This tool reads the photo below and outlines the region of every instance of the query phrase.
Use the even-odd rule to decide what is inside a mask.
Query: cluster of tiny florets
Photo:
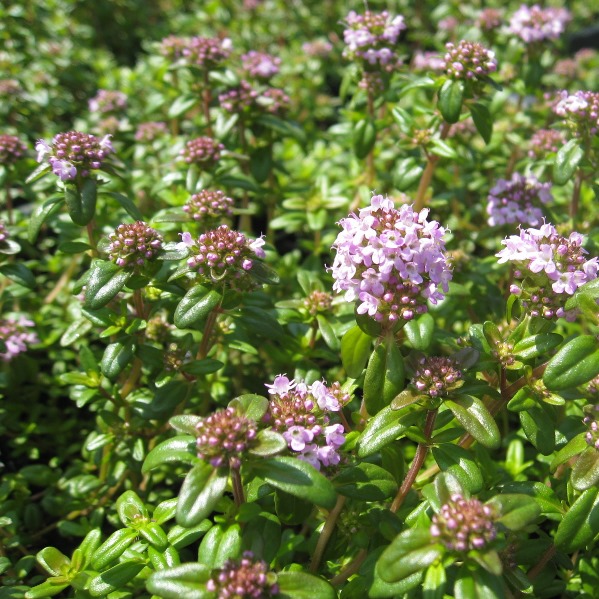
[[[284,90],[278,88],[270,87],[263,91],[257,101],[258,104],[267,112],[277,116],[281,116],[285,114],[289,108],[290,103],[290,99]]]
[[[580,286],[598,277],[599,263],[596,257],[589,260],[585,258],[586,251],[582,246],[583,237],[578,233],[573,231],[568,238],[561,236],[551,224],[544,224],[538,229],[522,229],[519,236],[513,235],[501,242],[506,247],[495,255],[500,258],[499,263],[514,262],[516,269],[513,276],[521,282],[510,287],[511,293],[519,296],[522,304],[532,316],[542,316],[548,319],[565,316],[570,317],[562,308],[567,298],[562,297],[573,295]]]
[[[24,91],[21,85],[16,79],[0,79],[0,97],[5,97],[16,96],[20,95]]]
[[[145,337],[150,340],[163,343],[169,338],[173,326],[166,319],[164,314],[159,313],[148,319],[145,331]]]
[[[232,48],[231,40],[227,38],[222,39],[218,38],[193,37],[182,50],[181,54],[186,63],[204,70],[208,70],[213,69],[222,63],[230,55]]]
[[[277,74],[281,63],[281,59],[266,53],[253,50],[241,56],[242,68],[249,76],[262,81],[267,81]]]
[[[268,413],[273,429],[281,433],[287,442],[289,449],[301,459],[309,463],[319,470],[323,467],[336,466],[342,459],[338,451],[345,440],[343,424],[330,423],[330,413],[338,412],[350,401],[350,397],[337,382],[329,386],[319,380],[309,385],[302,381],[289,380],[286,375],[278,375],[272,384],[265,384],[271,397]]]
[[[333,50],[333,46],[330,42],[321,39],[317,39],[312,41],[303,43],[302,49],[305,54],[310,57],[325,57],[329,55]]]
[[[193,220],[207,223],[213,221],[232,216],[233,199],[227,196],[220,190],[213,191],[207,190],[203,190],[198,193],[193,195],[182,208]]]
[[[320,313],[326,312],[330,310],[332,306],[332,302],[333,298],[331,294],[324,291],[314,290],[303,301],[304,306],[310,315],[315,316]]]
[[[0,245],[9,239],[9,235],[8,231],[4,222],[0,221]]]
[[[108,251],[109,259],[121,267],[131,267],[138,268],[143,266],[155,257],[162,248],[163,238],[159,233],[144,222],[138,221],[131,224],[120,224],[109,237],[110,243],[108,247]]]
[[[115,151],[110,140],[111,135],[106,135],[100,141],[95,135],[74,131],[57,134],[53,140],[51,145],[43,140],[38,141],[35,148],[38,153],[37,161],[41,163],[46,157],[52,168],[53,173],[63,181],[73,180],[77,177],[88,177],[91,170],[100,169],[108,155]]]
[[[208,591],[216,594],[217,599],[236,599],[267,598],[277,596],[279,592],[279,588],[276,582],[276,575],[270,571],[266,562],[255,558],[252,552],[246,551],[239,560],[228,559],[221,569],[214,573],[205,586]]]
[[[196,424],[198,457],[208,462],[215,467],[219,467],[228,465],[233,468],[239,468],[241,464],[240,455],[257,444],[257,423],[241,415],[233,408],[229,407],[215,412]]]
[[[445,396],[462,384],[462,374],[455,363],[451,358],[443,357],[422,357],[418,363],[412,379],[412,383],[419,393],[435,398]]]
[[[451,496],[450,501],[442,506],[440,513],[433,516],[430,531],[432,536],[443,544],[448,550],[458,552],[466,552],[470,550],[481,550],[496,538],[496,529],[493,523],[494,511],[490,506],[482,504],[478,499],[466,499],[457,493]]]
[[[455,80],[469,80],[488,76],[497,70],[497,63],[494,52],[484,47],[479,43],[462,40],[456,45],[450,42],[446,44],[446,54],[444,55],[445,67],[445,71],[448,77]]]
[[[520,38],[524,42],[528,44],[548,40],[554,40],[559,38],[564,32],[568,23],[572,18],[570,12],[563,8],[549,7],[543,8],[538,5],[529,6],[523,5],[510,17],[508,32]]]
[[[362,15],[352,10],[346,18],[347,27],[344,31],[344,40],[346,47],[343,54],[347,59],[358,62],[365,71],[379,71],[392,72],[402,63],[395,47],[401,33],[406,27],[403,16],[398,16],[391,18],[387,11],[376,13],[368,10]]]
[[[533,135],[530,140],[529,145],[528,156],[531,158],[544,158],[548,153],[557,152],[565,142],[563,134],[559,131],[552,129],[538,129]]]
[[[585,416],[583,422],[587,427],[587,431],[585,435],[585,439],[588,445],[593,447],[599,451],[599,404],[595,405],[586,406],[584,410]],[[599,389],[599,377],[596,377],[596,383]]]
[[[415,72],[425,72],[429,71],[436,72],[442,72],[445,68],[445,60],[438,52],[426,51],[428,52],[416,51],[412,59],[412,70]]]
[[[103,114],[112,113],[118,113],[124,111],[127,107],[127,95],[121,91],[100,89],[94,97],[89,100],[89,110],[92,112],[98,112]]]
[[[183,58],[184,54],[183,53],[191,41],[187,38],[172,35],[165,38],[161,41],[159,50],[162,55],[175,62]]]
[[[0,165],[6,166],[14,164],[20,160],[25,154],[27,150],[27,147],[23,141],[16,136],[7,134],[0,135]]]
[[[137,142],[148,143],[168,134],[168,130],[166,123],[162,122],[146,122],[140,124],[135,134],[135,139]]]
[[[498,29],[503,23],[503,15],[500,10],[493,8],[484,8],[479,14],[476,20],[476,24],[478,28],[485,32],[490,32]]]
[[[192,255],[187,260],[188,266],[207,279],[214,283],[226,283],[228,286],[242,290],[253,286],[249,271],[253,270],[255,258],[265,258],[265,253],[262,247],[265,242],[260,238],[250,241],[241,233],[231,229],[224,223],[215,229],[202,234],[194,242],[189,233],[183,235],[183,242],[190,250]]]
[[[367,314],[380,322],[395,322],[400,320],[409,320],[427,311],[427,299],[434,304],[443,299],[452,275],[445,253],[444,235],[445,230],[437,221],[427,221],[428,208],[416,213],[408,204],[401,205],[398,210],[391,199],[378,195],[372,198],[371,205],[340,221],[342,228],[333,246],[337,253],[331,270],[335,282],[332,288],[339,293],[344,292],[346,301],[360,300],[357,310],[359,314]]]
[[[163,364],[166,372],[178,372],[183,365],[191,361],[193,357],[191,353],[181,348],[178,343],[170,343],[164,352],[163,357]]]
[[[585,138],[596,135],[599,130],[599,93],[588,91],[578,91],[572,94],[566,91],[561,91],[558,96],[558,100],[553,109],[556,114],[564,119],[568,127],[574,136]]]
[[[224,146],[217,141],[209,137],[204,136],[187,141],[185,149],[181,150],[180,155],[187,164],[195,164],[206,168],[210,168],[216,165],[220,159],[222,150],[224,150]]]
[[[4,343],[6,350],[0,352],[0,359],[6,362],[8,362],[21,353],[25,352],[30,344],[38,343],[39,339],[34,331],[29,329],[34,326],[34,322],[22,316],[15,319],[11,318],[0,319],[0,340]]]
[[[578,75],[578,70],[579,66],[577,60],[569,58],[557,61],[554,66],[552,72],[557,75],[564,78],[574,80]]]
[[[249,82],[242,80],[237,87],[231,89],[223,93],[219,94],[218,99],[221,108],[230,113],[242,113],[255,108],[256,100],[260,95],[258,91],[252,87]]]
[[[517,223],[535,226],[541,224],[544,215],[539,205],[548,203],[552,200],[551,183],[542,183],[532,175],[527,176],[517,173],[513,173],[511,180],[499,179],[495,185],[490,191],[487,204],[488,224],[494,226]]]

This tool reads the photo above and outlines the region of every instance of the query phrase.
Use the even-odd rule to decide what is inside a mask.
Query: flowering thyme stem
[[[576,174],[573,191],[570,204],[570,216],[573,229],[574,228],[579,206],[580,197],[582,184],[584,177],[582,170],[578,167]]]
[[[204,69],[203,74],[203,85],[204,87],[202,97],[203,95],[203,110],[204,118],[206,122],[206,132],[208,136],[213,137],[213,133],[211,123],[210,109],[211,95],[210,88],[209,73],[207,69]]]
[[[241,479],[240,472],[238,468],[231,468],[232,487],[234,500],[236,507],[240,507],[245,501],[244,491]]]
[[[144,304],[141,289],[135,289],[133,295],[133,299],[137,316],[142,320],[146,318]]]
[[[413,209],[417,212],[424,208],[426,203],[426,194],[434,173],[438,161],[440,157],[433,154],[429,154],[427,163],[420,180],[415,199]],[[451,124],[444,121],[441,127],[440,136],[440,140],[445,140],[448,136]]]
[[[349,577],[358,572],[359,568],[365,560],[368,554],[365,549],[361,549],[360,551],[348,566],[342,571],[330,580],[331,585],[338,586],[345,582]]]
[[[218,314],[219,308],[215,308],[209,313],[204,327],[203,334],[200,346],[197,355],[197,360],[201,360],[205,359],[208,353],[209,349],[209,345],[210,339],[216,320]]]
[[[366,172],[366,185],[371,188],[375,179],[374,154],[374,146],[369,152],[367,156],[366,163],[367,167]],[[374,102],[372,89],[369,87],[367,91],[367,105],[369,118],[373,120],[373,124],[375,119]]]
[[[335,528],[338,517],[342,510],[346,500],[346,496],[339,495],[335,506],[329,513],[324,526],[318,540],[312,559],[310,566],[310,573],[317,573],[324,552],[332,534]]]
[[[427,411],[424,429],[424,435],[427,443],[419,443],[416,453],[409,470],[390,508],[391,512],[395,513],[398,511],[413,485],[418,474],[423,464],[429,448],[428,442],[432,434],[437,413],[437,409]]]
[[[536,565],[528,571],[527,576],[530,581],[534,580],[542,571],[550,560],[552,559],[556,552],[556,546],[552,543],[543,554]]]

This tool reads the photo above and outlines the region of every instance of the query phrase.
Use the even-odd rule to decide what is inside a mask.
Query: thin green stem
[[[203,75],[203,83],[204,87],[202,95],[203,105],[203,110],[204,118],[206,122],[206,133],[211,137],[213,136],[213,132],[211,122],[210,110],[211,94],[210,83],[209,78],[209,74],[208,70],[204,70]]]
[[[552,543],[543,554],[535,566],[528,571],[527,576],[530,581],[534,580],[543,570],[548,563],[554,556],[556,552],[556,546]]]
[[[210,340],[214,326],[215,325],[219,310],[219,308],[215,308],[209,313],[205,324],[202,338],[200,346],[197,355],[196,360],[202,360],[206,358],[210,348]]]
[[[241,479],[240,472],[238,468],[231,468],[231,474],[233,495],[235,504],[238,508],[245,503],[245,498],[243,486]]]
[[[569,214],[573,227],[575,227],[576,219],[578,214],[580,199],[582,184],[584,177],[582,171],[579,167],[576,173],[572,195],[570,203],[570,207]]]
[[[368,554],[366,549],[361,549],[354,559],[350,563],[347,567],[334,577],[330,581],[331,585],[335,586],[339,586],[345,582],[349,578],[353,575],[357,573],[362,564],[365,560]]]
[[[346,500],[346,496],[339,495],[335,506],[329,513],[322,530],[315,548],[310,566],[310,572],[315,573],[317,572],[325,550],[328,543],[335,528],[337,520],[344,506]]]

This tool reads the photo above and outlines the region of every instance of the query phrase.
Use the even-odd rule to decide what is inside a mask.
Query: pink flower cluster
[[[5,166],[13,164],[19,161],[25,154],[27,150],[27,147],[23,141],[18,137],[13,135],[4,134],[0,136],[0,164]]]
[[[585,434],[585,439],[588,445],[593,447],[599,451],[599,405],[589,405],[584,408],[585,416],[583,422],[587,427],[587,431]],[[596,377],[598,384],[599,382],[599,377]]]
[[[489,32],[497,29],[503,24],[503,15],[501,11],[495,8],[484,8],[479,14],[476,20],[476,24],[482,31]]]
[[[586,137],[596,135],[599,130],[599,93],[588,91],[578,91],[572,94],[564,90],[558,94],[558,100],[553,109],[556,114],[566,120],[566,123],[575,137]]]
[[[367,10],[362,16],[354,11],[350,12],[346,18],[347,27],[344,31],[344,40],[346,47],[343,54],[347,59],[358,62],[365,70],[370,71],[382,70],[388,72],[393,71],[402,63],[395,49],[400,33],[406,29],[403,16],[398,16],[391,18],[387,11],[376,13]]]
[[[193,195],[182,208],[193,220],[207,222],[217,220],[223,217],[228,217],[232,216],[233,200],[221,191],[202,190],[198,193]]]
[[[121,267],[129,267],[138,268],[144,266],[149,260],[153,259],[162,248],[163,238],[157,231],[141,221],[130,224],[120,224],[109,237],[110,241],[108,248],[109,259]]]
[[[34,322],[20,315],[17,319],[13,318],[0,319],[0,340],[5,344],[5,351],[0,352],[0,359],[6,362],[10,361],[19,354],[27,350],[28,345],[40,342],[36,333],[28,329],[34,326]]]
[[[573,231],[568,238],[559,235],[554,226],[547,223],[538,228],[521,229],[519,236],[513,235],[501,242],[506,247],[495,255],[499,258],[499,263],[514,262],[517,269],[513,275],[522,283],[511,285],[510,292],[521,297],[522,305],[528,308],[531,315],[550,319],[564,316],[569,318],[574,315],[564,312],[563,305],[565,301],[563,295],[573,295],[580,286],[597,278],[599,264],[597,256],[587,261],[585,257],[586,251],[582,246],[583,237],[578,233]]]
[[[281,59],[266,53],[253,50],[241,56],[242,66],[243,70],[251,77],[264,81],[269,80],[279,72],[279,67],[281,63]]]
[[[112,135],[106,135],[100,140],[93,135],[75,131],[57,134],[50,145],[42,139],[37,141],[35,148],[38,153],[37,161],[41,163],[48,157],[47,159],[52,168],[53,173],[63,181],[73,180],[77,177],[88,177],[92,169],[100,169],[108,155],[115,152],[110,139]]]
[[[266,257],[262,247],[266,242],[261,238],[250,241],[241,233],[230,229],[225,223],[215,229],[202,234],[194,241],[189,233],[182,234],[182,244],[190,249],[192,256],[186,261],[189,267],[214,283],[226,284],[234,288],[244,289],[252,286],[249,272],[254,266],[254,259]]]
[[[237,87],[232,88],[225,92],[219,94],[218,99],[221,108],[230,113],[242,113],[250,110],[255,107],[259,93],[248,81],[242,80]]]
[[[561,132],[553,129],[538,129],[533,135],[530,140],[529,145],[528,156],[531,158],[543,158],[549,153],[558,151],[561,146],[565,143],[565,138]]]
[[[462,373],[458,368],[456,362],[450,358],[437,356],[431,357],[422,357],[418,362],[411,382],[418,391],[418,392],[433,398],[442,397],[447,395],[456,388],[462,385]]]
[[[445,59],[437,52],[427,51],[429,52],[416,51],[412,59],[412,70],[415,72],[424,72],[428,71],[437,72],[442,72],[445,68]]]
[[[168,134],[168,129],[166,123],[162,122],[146,122],[144,123],[140,123],[135,134],[135,140],[139,142],[149,143],[159,138]]]
[[[314,57],[325,57],[329,55],[333,50],[333,46],[330,42],[320,39],[316,39],[309,42],[305,42],[302,46],[302,50],[307,56]]]
[[[291,380],[285,375],[278,375],[272,384],[265,384],[271,397],[269,415],[273,428],[282,434],[288,444],[288,448],[301,459],[309,463],[317,469],[336,465],[342,460],[338,450],[345,441],[343,424],[331,424],[329,414],[340,411],[343,406],[349,402],[350,396],[342,390],[338,382],[328,387],[321,381],[317,381],[308,386],[305,382]]]
[[[497,63],[494,52],[483,47],[480,43],[462,40],[456,45],[450,42],[446,44],[446,52],[444,56],[445,65],[444,69],[449,78],[456,80],[468,80],[488,76],[497,70]]]
[[[490,191],[488,198],[487,212],[489,216],[488,221],[489,226],[498,226],[515,223],[526,224],[534,226],[540,225],[544,215],[539,204],[545,204],[552,200],[551,183],[542,183],[532,175],[527,176],[517,173],[513,173],[511,180],[499,179],[495,185]]]
[[[529,44],[546,40],[551,40],[558,39],[564,32],[568,23],[572,17],[569,11],[564,8],[549,7],[543,8],[538,5],[529,6],[523,5],[511,16],[508,32],[518,37],[524,42]]]
[[[378,195],[372,198],[371,205],[340,221],[342,228],[333,246],[337,253],[331,270],[334,281],[333,290],[344,293],[347,301],[359,300],[358,314],[367,314],[380,322],[395,322],[400,319],[409,320],[427,311],[426,300],[435,304],[443,298],[453,274],[446,256],[443,238],[445,230],[437,221],[427,221],[428,208],[416,213],[411,206],[404,204],[398,210],[391,199]]]
[[[89,110],[92,112],[98,112],[103,114],[110,113],[121,112],[125,110],[127,106],[127,98],[126,94],[120,91],[99,89],[95,97],[89,100]]]
[[[221,151],[225,148],[222,144],[209,137],[205,136],[193,139],[187,142],[185,148],[181,150],[180,155],[187,164],[195,164],[207,168],[215,166],[220,159]]]
[[[8,240],[9,236],[9,234],[6,228],[6,226],[4,222],[0,221],[0,244],[1,244]]]

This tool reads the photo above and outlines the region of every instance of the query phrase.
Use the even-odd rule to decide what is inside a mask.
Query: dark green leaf
[[[386,470],[374,464],[363,462],[351,466],[345,467],[334,477],[333,482],[338,493],[344,496],[365,501],[382,501],[395,495],[397,491],[397,485],[392,475]]]
[[[438,107],[445,121],[451,124],[455,123],[459,120],[464,96],[464,83],[461,81],[456,81],[449,79],[442,85],[439,91],[438,100]]]
[[[85,226],[92,220],[95,214],[97,195],[97,181],[92,178],[86,178],[83,183],[80,190],[76,185],[70,184],[66,184],[65,189],[65,200],[70,217],[73,222],[80,226]]]
[[[521,340],[514,345],[513,353],[522,359],[529,360],[545,355],[560,344],[564,340],[561,335],[554,333],[544,333],[536,335],[532,335]]]
[[[179,432],[185,433],[192,436],[196,434],[197,428],[198,423],[202,420],[202,417],[194,415],[188,414],[181,415],[173,416],[169,421],[170,426]]]
[[[393,338],[387,338],[374,348],[367,365],[364,382],[364,401],[369,414],[374,415],[389,404],[398,392],[402,390],[405,382],[405,371],[402,356]]]
[[[213,526],[203,538],[198,551],[198,561],[212,568],[221,568],[228,559],[236,558],[240,552],[242,545],[241,527],[237,524],[231,525],[221,525]]]
[[[206,584],[211,576],[211,568],[199,563],[186,563],[169,569],[155,572],[147,579],[146,586],[148,591],[163,599],[207,599],[214,596],[214,593],[207,591]]]
[[[25,183],[29,184],[41,178],[46,174],[50,172],[51,167],[46,161],[36,167],[34,171],[26,178]]]
[[[433,317],[430,314],[426,313],[416,319],[407,322],[404,328],[408,341],[413,348],[422,351],[427,351],[432,341],[435,326]]]
[[[93,262],[87,283],[87,288],[85,293],[84,308],[95,310],[103,307],[111,301],[123,288],[133,273],[122,269],[114,263],[100,260],[97,260]]]
[[[593,335],[581,335],[571,340],[552,357],[548,364],[543,377],[543,381],[547,388],[554,391],[568,390],[589,381],[599,374],[599,341]]]
[[[229,402],[228,406],[236,409],[238,413],[254,421],[258,422],[263,418],[267,411],[269,406],[269,402],[267,398],[256,394],[245,394],[235,398]]]
[[[92,596],[97,597],[105,596],[114,591],[120,590],[144,568],[146,564],[132,561],[126,561],[118,564],[92,579],[89,584],[89,591]]]
[[[92,555],[91,564],[94,570],[102,570],[112,562],[119,558],[132,543],[138,535],[137,531],[127,528],[115,531],[104,543],[102,543]]]
[[[340,347],[340,342],[335,333],[333,328],[325,316],[319,313],[316,317],[320,333],[327,346],[331,349],[337,351]]]
[[[283,599],[335,599],[337,594],[331,585],[325,580],[319,577],[304,572],[296,571],[281,572],[277,576],[277,583],[279,587],[279,596]]]
[[[22,263],[10,263],[0,266],[0,273],[17,283],[29,289],[34,289],[36,286],[36,279],[33,273]]]
[[[222,299],[222,295],[214,290],[210,290],[202,286],[198,285],[190,289],[181,300],[176,308],[174,316],[174,323],[179,328],[188,328],[205,320],[209,313],[221,303]]]
[[[557,185],[564,185],[574,174],[579,164],[584,156],[584,152],[580,145],[580,141],[576,138],[569,141],[559,149],[556,155],[554,167],[554,180]]]
[[[100,366],[102,373],[109,379],[114,380],[126,367],[130,365],[135,352],[136,344],[131,338],[127,338],[110,344],[105,349]]]
[[[539,452],[544,455],[548,455],[553,452],[555,445],[555,424],[554,419],[550,413],[550,406],[538,405],[530,407],[525,410],[518,413],[523,430],[526,436]]]
[[[361,375],[370,353],[371,337],[362,331],[360,327],[356,325],[346,332],[341,341],[341,359],[348,376],[355,379]]]
[[[48,200],[41,205],[35,208],[29,220],[28,233],[28,239],[32,244],[36,241],[40,230],[46,220],[52,215],[60,210],[64,201],[64,197],[55,197]]]
[[[477,130],[487,145],[490,142],[493,129],[493,119],[486,105],[479,103],[474,103],[469,106],[472,117]]]
[[[352,141],[354,152],[357,158],[362,159],[366,157],[372,150],[376,141],[376,136],[377,134],[376,127],[373,121],[369,119],[362,119],[355,124],[352,136]]]
[[[142,220],[143,216],[133,201],[128,197],[122,194],[115,192],[108,192],[107,194],[118,202],[123,209],[135,220]]]
[[[580,433],[574,437],[564,446],[555,453],[550,465],[550,471],[556,471],[557,467],[579,454],[589,447],[585,438],[585,433]]]
[[[499,430],[493,417],[484,405],[479,399],[469,396],[462,395],[458,398],[451,399],[446,399],[444,403],[452,412],[463,428],[479,442],[486,447],[493,449],[498,448],[501,442]]]
[[[462,487],[472,493],[477,493],[482,489],[483,479],[480,470],[469,451],[459,446],[451,444],[443,444],[432,448],[433,457],[442,471],[448,472],[456,477],[459,481]]]
[[[420,411],[411,409],[397,410],[392,410],[391,407],[386,407],[368,421],[365,429],[362,433],[358,442],[358,456],[363,458],[373,454],[380,450],[381,448],[399,438],[408,428],[416,423],[424,421],[424,414]]]
[[[586,545],[590,543],[599,532],[599,489],[595,487],[586,490],[582,493],[570,508],[558,526],[555,536],[555,544],[558,549],[569,553],[579,549],[583,549]]]
[[[195,360],[191,362],[183,364],[181,367],[181,371],[194,376],[202,376],[216,372],[225,366],[221,361],[209,358],[206,358],[202,360]]]
[[[257,435],[257,445],[251,448],[249,452],[251,455],[267,457],[275,455],[284,451],[287,447],[287,443],[284,437],[280,434],[274,431],[268,430],[261,430]]]
[[[541,514],[541,510],[534,498],[523,494],[509,494],[503,493],[496,496],[487,503],[495,507],[499,515],[495,521],[501,523],[510,530],[514,531],[519,530],[535,520]]]
[[[586,490],[596,485],[599,481],[599,451],[594,447],[588,447],[575,461],[571,476],[571,480],[574,487],[579,490]]]

